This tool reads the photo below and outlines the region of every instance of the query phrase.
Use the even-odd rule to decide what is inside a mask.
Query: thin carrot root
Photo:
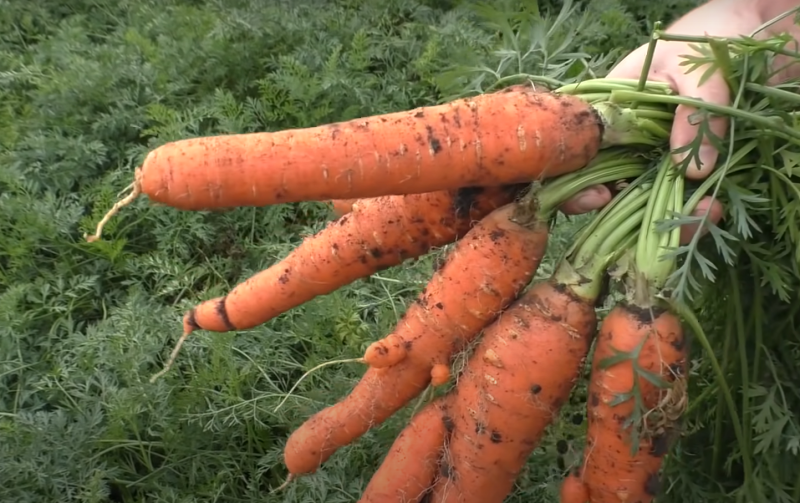
[[[451,373],[450,372],[450,366],[445,364],[437,364],[432,367],[431,372],[431,385],[435,387],[444,385],[449,381]]]
[[[448,437],[452,430],[453,421],[449,414],[449,397],[443,396],[429,403],[419,412],[414,415],[409,423],[396,438],[390,450],[369,482],[358,503],[420,503],[429,489],[439,468],[439,462]]]
[[[450,361],[452,356],[468,344],[515,298],[533,276],[545,251],[548,234],[547,224],[536,221],[528,227],[511,221],[518,207],[515,202],[496,210],[476,224],[455,246],[443,266],[434,273],[427,286],[405,313],[395,332],[403,341],[408,356],[395,365],[382,368],[370,367],[350,394],[340,402],[317,413],[292,433],[286,444],[284,455],[286,465],[291,473],[312,473],[339,448],[350,443],[374,426],[380,424],[426,389],[431,382],[433,365]]]
[[[598,338],[592,365],[588,410],[589,423],[582,476],[590,494],[592,503],[625,503],[631,501],[650,503],[660,491],[660,468],[677,434],[677,425],[687,404],[686,385],[688,358],[685,339],[680,320],[674,314],[659,308],[645,309],[626,304],[616,305],[604,320]],[[620,401],[620,395],[633,392],[641,397],[644,411],[638,408],[633,398]],[[651,381],[652,377],[641,377],[645,371],[662,380],[665,387],[655,386]],[[620,361],[620,352],[628,353],[629,357]],[[615,363],[605,364],[604,360],[614,357]]]
[[[283,491],[285,488],[289,486],[289,484],[293,482],[297,476],[293,474],[289,474],[284,482],[279,486],[271,491],[270,490],[270,494],[272,494]]]
[[[128,187],[131,187],[131,194],[116,202],[108,212],[103,217],[96,227],[95,233],[91,235],[84,234],[84,238],[89,242],[94,242],[101,239],[103,229],[108,223],[122,208],[131,204],[142,192],[142,188],[138,178],[138,168],[137,171],[137,179]]]

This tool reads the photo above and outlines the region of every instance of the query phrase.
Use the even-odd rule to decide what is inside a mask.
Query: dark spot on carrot
[[[331,246],[334,251],[338,251],[339,249],[339,245],[337,243],[333,243]]]
[[[200,327],[196,320],[196,310],[193,308],[188,314],[187,319],[187,323],[192,330],[196,330],[200,329]]]
[[[426,128],[428,134],[427,138],[429,146],[433,153],[434,154],[438,154],[442,150],[441,143],[438,138],[435,137],[434,132],[432,127],[428,125]]]
[[[651,496],[656,496],[660,492],[661,484],[660,476],[656,473],[651,473],[648,477],[645,483],[644,489],[645,493]]]
[[[661,433],[652,437],[651,442],[649,453],[651,456],[659,458],[665,456],[668,452],[671,444],[670,440],[670,436],[666,433]]]
[[[378,259],[382,257],[383,255],[383,251],[376,247],[371,249],[370,248],[370,253],[374,258]]]
[[[444,417],[443,415],[443,423],[445,428],[448,433],[452,433],[454,429],[455,425],[453,419],[449,416],[445,415]]]
[[[359,261],[363,264],[367,264],[369,261],[367,256],[363,254],[359,256]]]
[[[338,220],[338,224],[340,225],[344,225],[348,220],[350,216],[351,215],[344,215]]]
[[[683,351],[683,348],[684,350],[686,343],[685,338],[679,335],[670,342],[671,346],[677,351]]]
[[[445,478],[451,479],[454,475],[454,471],[451,465],[446,461],[442,460],[440,463],[439,470],[441,476]]]
[[[279,284],[284,284],[284,285],[288,283],[290,279],[289,277],[290,275],[290,270],[286,268],[278,279]]]
[[[498,229],[496,229],[491,232],[489,236],[492,241],[496,242],[500,239],[506,234],[504,230]]]
[[[339,126],[336,124],[332,124],[331,126],[330,124],[331,134],[331,139],[335,141],[338,137],[340,132]]]
[[[500,432],[497,431],[493,429],[490,435],[490,440],[491,442],[496,444],[501,442],[502,441],[502,437],[500,433]]]
[[[475,198],[486,190],[482,187],[465,187],[457,190],[453,198],[453,207],[458,218],[464,218],[469,216],[470,210],[475,203]]]
[[[456,109],[453,117],[455,125],[459,128],[461,127],[461,123],[460,110]],[[599,113],[598,116],[599,118]]]
[[[526,329],[530,328],[530,324],[528,320],[526,318],[519,316],[515,316],[515,320],[514,320],[516,324],[525,329]]]
[[[600,402],[600,401],[599,397],[597,393],[592,393],[590,397],[590,404],[593,408],[599,406]]]
[[[481,434],[485,433],[486,425],[479,421],[476,421],[475,432],[475,433],[480,435]]]
[[[660,306],[640,307],[630,304],[626,304],[625,308],[639,324],[651,324],[653,320],[665,312],[667,312],[665,308]]]
[[[413,344],[412,341],[408,340],[407,340],[403,342],[403,347],[404,347],[406,351],[411,350]]]
[[[381,355],[382,356],[388,354],[389,350],[383,345],[381,344],[375,347],[375,351]]]
[[[228,332],[235,330],[235,326],[231,322],[228,315],[227,311],[226,304],[227,297],[224,297],[217,302],[215,311],[218,315],[222,321]]]
[[[425,112],[421,110],[417,112],[414,115],[415,118],[423,118],[425,114],[423,113]]]
[[[530,390],[533,395],[535,395],[539,394],[542,390],[542,389],[541,385],[537,384],[535,384],[531,386]]]
[[[576,425],[581,425],[584,419],[584,415],[581,413],[574,413],[571,419],[571,422]]]
[[[436,308],[442,310],[440,309],[444,309],[444,307],[443,303],[439,302],[438,301],[435,305]]]
[[[556,449],[559,454],[566,454],[568,450],[568,444],[565,440],[561,439],[557,441],[556,445]]]

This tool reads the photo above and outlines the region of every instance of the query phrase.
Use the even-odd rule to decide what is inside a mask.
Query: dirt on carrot
[[[589,491],[592,503],[649,503],[658,495],[660,488],[660,468],[677,434],[678,422],[687,404],[686,383],[688,368],[687,344],[681,323],[677,316],[660,308],[643,308],[621,303],[614,307],[604,320],[599,333],[593,358],[587,405],[589,423],[581,477]],[[623,401],[619,397],[632,392],[641,396],[642,408],[638,409],[632,396]],[[644,371],[656,377],[669,387],[658,387],[646,377],[642,377]],[[612,364],[603,369],[602,361],[612,357]],[[638,441],[638,452],[632,454],[633,441]],[[620,352],[628,353],[630,358],[620,360]]]
[[[568,287],[548,281],[537,284],[516,301],[491,325],[484,330],[483,338],[460,375],[452,399],[450,411],[454,425],[442,462],[448,468],[441,470],[431,492],[430,503],[501,503],[510,492],[528,457],[569,396],[589,348],[596,326],[594,303],[571,293]]]
[[[421,393],[431,382],[438,365],[449,365],[451,358],[462,350],[512,301],[531,279],[546,248],[548,233],[546,223],[537,221],[531,228],[511,221],[518,207],[515,202],[493,212],[480,221],[457,243],[444,264],[433,276],[427,286],[409,307],[393,333],[403,341],[406,357],[390,367],[370,367],[349,395],[338,403],[315,414],[291,435],[285,448],[285,462],[291,474],[312,473],[339,448],[350,443],[371,428],[377,426]]]

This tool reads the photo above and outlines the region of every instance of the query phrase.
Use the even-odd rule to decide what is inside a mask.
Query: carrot
[[[654,312],[628,304],[619,304],[613,308],[602,323],[593,358],[591,379],[588,391],[588,413],[589,422],[582,477],[590,493],[592,503],[621,503],[634,502],[649,503],[657,494],[660,486],[659,471],[673,438],[675,422],[686,405],[684,383],[688,371],[685,339],[680,320],[672,313],[661,310]],[[651,381],[652,377],[642,377],[644,371],[674,385],[669,389],[658,388]],[[639,406],[630,393],[637,393],[643,402]],[[606,359],[617,363],[604,365]],[[622,359],[621,352],[631,356]]]
[[[204,301],[185,313],[183,320],[183,333],[164,368],[153,379],[168,371],[183,343],[195,330],[201,329],[219,332],[246,329],[262,324],[295,307],[383,269],[397,265],[410,258],[415,258],[464,236],[473,224],[494,210],[514,200],[524,185],[511,185],[502,187],[471,188],[403,196],[387,196],[359,201],[351,213],[329,223],[325,229],[306,239],[285,258],[234,287],[227,295]]]
[[[416,414],[398,436],[378,469],[373,475],[358,503],[421,503],[437,471],[443,447],[452,428],[452,420],[448,414],[448,396],[443,396],[426,405],[420,412]]]
[[[631,234],[642,215],[645,196],[629,199],[628,204],[615,206],[601,217],[599,226],[587,228],[585,241],[563,260],[549,280],[537,283],[513,304],[491,325],[484,330],[483,338],[457,381],[450,408],[454,426],[442,464],[447,465],[433,485],[429,503],[501,503],[510,492],[528,457],[569,396],[589,348],[597,323],[594,306],[601,293],[606,265],[619,254],[620,243]]]
[[[204,210],[332,199],[345,199],[431,192],[465,187],[514,184],[555,177],[584,167],[605,145],[632,141],[630,135],[621,135],[605,122],[600,111],[578,96],[536,90],[522,85],[443,104],[302,129],[185,139],[160,146],[149,153],[135,172],[132,192],[109,211],[88,241],[99,239],[104,225],[116,212],[143,193],[155,202],[183,210]]]
[[[587,406],[589,423],[581,477],[589,492],[592,503],[650,503],[659,491],[659,471],[676,430],[676,425],[686,404],[687,346],[679,317],[667,309],[655,294],[663,289],[677,262],[671,250],[679,245],[680,226],[666,232],[659,231],[655,223],[682,212],[684,177],[675,169],[668,154],[659,168],[640,228],[631,267],[624,276],[628,284],[627,300],[616,305],[603,321],[593,356]]]
[[[586,486],[576,473],[571,473],[563,480],[560,490],[559,503],[590,503],[588,488]]]
[[[351,212],[354,204],[359,200],[357,199],[335,199],[331,200],[332,208],[333,213],[338,217],[346,214]]]
[[[512,218],[526,215],[516,202],[494,211],[479,222],[457,243],[443,266],[434,273],[428,285],[407,310],[394,332],[404,341],[407,356],[397,364],[383,368],[370,367],[349,395],[340,402],[317,413],[297,429],[288,439],[284,453],[286,465],[292,475],[312,473],[340,447],[348,444],[373,427],[380,424],[424,390],[430,384],[436,364],[448,364],[452,355],[462,348],[506,306],[511,302],[532,277],[545,250],[548,236],[547,226],[535,218],[515,223]]]

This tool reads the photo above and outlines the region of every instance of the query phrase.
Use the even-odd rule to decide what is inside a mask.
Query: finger
[[[722,218],[724,211],[722,204],[717,200],[713,200],[708,196],[700,200],[692,215],[701,217],[705,215],[708,209],[708,221],[716,225]],[[700,224],[688,224],[681,227],[680,244],[688,244],[693,238]],[[701,237],[708,233],[708,225],[704,225],[701,231]]]
[[[611,191],[604,185],[597,185],[588,188],[580,192],[561,205],[559,209],[565,214],[570,215],[577,215],[589,212],[604,207],[612,198]]]
[[[724,79],[720,73],[714,73],[701,87],[697,81],[702,73],[702,69],[698,69],[687,75],[681,74],[676,77],[675,83],[678,93],[682,96],[699,99],[717,105],[726,106],[730,104],[730,91]],[[670,140],[671,148],[675,149],[689,145],[695,140],[699,132],[700,124],[695,122],[704,121],[702,117],[693,118],[692,115],[697,112],[697,108],[682,105],[676,107]],[[719,155],[718,151],[710,141],[707,134],[704,134],[696,158],[694,156],[686,170],[686,177],[694,180],[706,178],[713,170]],[[709,130],[717,137],[724,138],[727,132],[728,122],[726,117],[715,116],[709,118]],[[692,152],[682,152],[676,155],[675,162],[681,162]]]

